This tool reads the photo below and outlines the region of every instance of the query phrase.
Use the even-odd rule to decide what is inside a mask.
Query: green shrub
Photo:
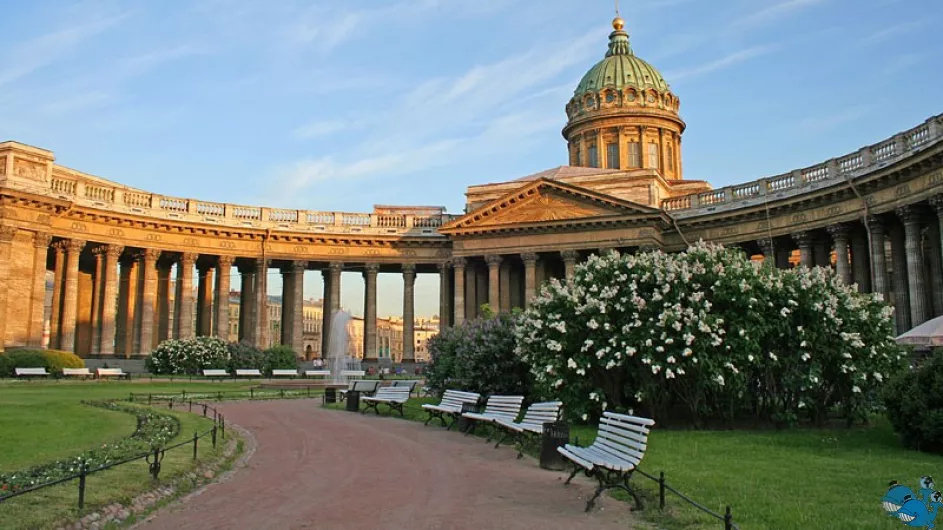
[[[44,357],[48,371],[57,373],[61,373],[63,368],[84,368],[85,364],[84,360],[73,353],[64,351],[52,350],[39,351]]]
[[[261,350],[246,342],[240,342],[236,343],[229,343],[227,346],[229,357],[227,364],[227,369],[231,372],[237,369],[257,369],[261,371],[265,369],[265,355]]]
[[[916,368],[906,371],[893,378],[883,390],[883,398],[888,419],[906,447],[928,452],[943,453],[943,349],[938,349]]]
[[[173,339],[162,342],[158,346],[146,360],[146,366],[151,373],[180,375],[185,374],[199,375],[203,369],[226,368],[229,353],[225,342],[215,337],[196,337],[198,338],[178,340]]]
[[[279,345],[268,349],[264,353],[265,365],[264,363],[264,373],[271,375],[273,369],[297,369],[297,357],[294,351],[290,346],[284,345]]]
[[[427,385],[439,392],[449,389],[477,392],[484,395],[498,394],[527,396],[531,393],[532,381],[529,368],[515,353],[515,323],[518,316],[506,313],[502,313],[495,316],[466,321],[462,325],[447,329],[437,336],[430,339],[429,348],[431,360],[425,371]]]
[[[41,352],[32,350],[13,350],[0,354],[0,377],[14,377],[15,373],[15,368],[47,368],[47,361]]]

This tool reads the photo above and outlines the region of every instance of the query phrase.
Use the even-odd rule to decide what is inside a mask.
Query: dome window
[[[615,95],[613,94],[614,93],[610,91],[606,93],[606,102],[608,103],[612,103],[615,99]]]

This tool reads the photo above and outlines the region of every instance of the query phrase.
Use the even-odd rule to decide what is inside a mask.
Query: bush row
[[[14,377],[16,368],[44,368],[51,373],[61,373],[63,368],[81,368],[85,366],[83,359],[70,352],[51,350],[13,350],[0,354],[0,377]]]
[[[263,351],[246,343],[229,343],[214,337],[198,337],[193,339],[169,340],[160,343],[145,362],[149,371],[155,374],[200,375],[203,369],[224,369],[230,372],[236,369],[258,369],[267,375],[274,369],[295,369],[297,365],[297,357],[289,346],[276,346]]]

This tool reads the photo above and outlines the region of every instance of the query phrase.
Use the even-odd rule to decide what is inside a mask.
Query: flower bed
[[[128,437],[88,450],[73,457],[56,461],[15,472],[0,474],[0,496],[45,483],[63,479],[78,474],[83,463],[92,469],[144,454],[156,447],[163,447],[180,433],[180,421],[171,415],[151,409],[112,401],[82,402],[87,405],[135,415],[137,419],[137,429]]]

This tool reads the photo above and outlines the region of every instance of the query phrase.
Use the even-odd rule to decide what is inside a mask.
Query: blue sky
[[[566,163],[564,107],[582,74],[604,55],[614,6],[610,0],[371,0],[360,1],[156,0],[148,2],[20,2],[4,7],[0,35],[0,136],[53,150],[60,164],[161,194],[287,208],[369,211],[374,204],[440,205],[460,213],[467,185],[507,180]],[[683,144],[684,176],[724,186],[811,165],[890,136],[940,112],[941,47],[936,36],[943,10],[939,0],[622,0],[621,8],[635,53],[658,67],[682,102],[681,113],[688,125]],[[382,274],[379,314],[399,314],[402,289],[398,278]],[[417,284],[417,314],[433,314],[437,307],[437,278],[421,276]],[[345,273],[343,303],[357,313],[362,305],[362,280]],[[320,274],[308,273],[305,294],[320,296]]]

